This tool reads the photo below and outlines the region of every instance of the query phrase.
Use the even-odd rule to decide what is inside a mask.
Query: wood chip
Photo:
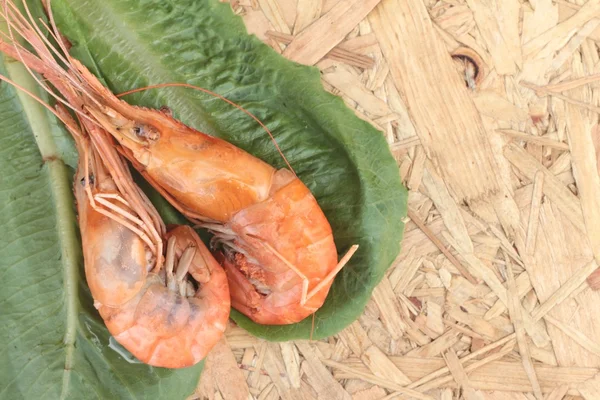
[[[296,17],[293,30],[294,35],[298,34],[320,17],[322,6],[322,0],[298,0]]]
[[[519,298],[521,298],[528,292],[532,289],[531,283],[528,274],[525,272],[518,276],[515,280],[517,291]],[[500,315],[507,310],[506,306],[501,302],[503,301],[499,300],[485,313],[484,319],[490,320]]]
[[[373,67],[375,63],[373,59],[365,55],[355,53],[342,47],[343,43],[341,45],[332,49],[325,57],[331,60],[366,69]],[[282,43],[287,44],[291,43],[294,37],[293,35],[283,33],[269,30],[266,32],[266,36],[270,37]]]
[[[340,64],[333,73],[329,73],[323,74],[323,79],[334,87],[338,89],[347,96],[354,101],[370,114],[374,116],[382,116],[390,114],[391,110],[385,102],[378,98],[363,85],[360,82],[359,77],[353,74],[350,69]]]
[[[288,377],[292,387],[295,388],[300,388],[300,358],[298,352],[296,348],[293,344],[288,342],[285,342],[280,344],[281,351],[283,360],[284,361]]]
[[[508,160],[531,180],[533,181],[537,172],[540,171],[544,174],[544,180],[543,193],[552,201],[556,203],[569,218],[577,228],[585,231],[585,225],[580,203],[570,190],[561,183],[557,178],[540,163],[532,157],[524,150],[514,144],[507,144],[504,154]]]
[[[598,267],[597,262],[593,261],[581,268],[576,272],[555,292],[539,307],[532,313],[532,318],[536,321],[546,316],[550,310],[570,296],[574,293]]]
[[[382,321],[390,334],[395,339],[399,339],[402,334],[406,329],[406,325],[401,318],[401,308],[395,295],[388,279],[384,277],[380,283],[373,292],[373,298],[379,309],[381,314]]]
[[[283,33],[289,34],[291,33],[290,28],[286,22],[282,11],[277,0],[257,0],[263,12],[268,19],[275,28],[277,30]]]
[[[597,261],[600,262],[600,176],[598,172],[598,161],[596,157],[595,147],[591,135],[592,128],[597,119],[592,119],[583,115],[582,111],[570,105],[567,108],[567,129],[569,144],[573,158],[573,170],[578,189],[580,201],[588,237],[593,251]]]
[[[415,213],[409,210],[408,215],[411,219],[421,230],[442,252],[452,263],[463,276],[470,282],[477,285],[477,281],[461,263],[449,252],[437,237],[420,219]]]
[[[296,345],[306,360],[302,363],[301,368],[306,375],[311,385],[315,390],[320,398],[335,399],[351,400],[351,397],[337,381],[332,376],[325,366],[317,356],[309,344],[305,342],[297,342]]]
[[[423,3],[399,0],[388,0],[380,4],[368,17],[390,67],[391,75],[398,89],[403,92],[421,142],[432,159],[437,170],[447,183],[458,202],[476,199],[499,191],[499,183],[494,172],[495,164],[486,133],[479,116],[451,60],[439,39]]]
[[[513,130],[507,129],[497,131],[513,139],[520,140],[527,142],[534,143],[539,145],[557,149],[560,150],[568,150],[570,146],[566,143],[561,142],[541,136],[537,136]]]
[[[481,360],[474,362],[466,367],[464,369],[466,373],[472,372],[485,365],[493,361],[499,360],[507,354],[513,349],[514,345],[509,343],[502,348],[498,353],[492,354],[486,357]],[[417,388],[419,390],[427,391],[440,386],[452,380],[452,376],[447,376],[449,377],[444,377],[433,380]]]
[[[585,400],[592,400],[600,398],[600,374],[593,378],[586,381],[579,386],[579,392]]]
[[[249,389],[246,382],[246,378],[239,368],[236,360],[224,336],[213,348],[206,359],[207,366],[202,376],[201,380],[212,380],[212,383],[205,387],[210,391],[216,388],[225,399],[240,400],[247,400],[249,395]],[[231,385],[232,380],[237,385]],[[212,397],[210,392],[207,397]]]
[[[441,178],[434,170],[429,163],[423,175],[423,183],[429,196],[432,200],[441,216],[447,228],[460,248],[466,252],[473,252],[473,246],[464,220],[458,206],[451,196],[445,184]]]
[[[519,32],[519,24],[520,4],[518,0],[507,0],[495,3],[480,2],[473,0],[467,0],[467,4],[473,11],[475,20],[491,54],[494,64],[499,74],[514,74],[522,64],[522,59]]]
[[[523,322],[520,299],[518,294],[511,262],[506,255],[505,259],[506,263],[508,290],[507,289],[509,315],[514,326],[517,342],[525,371],[531,383],[535,397],[539,400],[545,400],[532,362]]]
[[[568,385],[563,385],[558,387],[557,387],[551,392],[546,396],[546,400],[562,400],[567,393],[569,389]]]
[[[406,385],[411,383],[410,379],[393,363],[389,359],[380,349],[373,345],[372,345],[363,352],[361,359],[363,362],[370,370],[375,375],[379,377],[401,385]]]
[[[431,396],[426,395],[412,389],[407,388],[386,380],[379,378],[374,375],[369,375],[368,373],[360,372],[344,364],[329,360],[325,360],[324,363],[328,366],[336,368],[347,373],[356,378],[358,378],[398,392],[412,397],[413,398],[423,400],[434,400]]]
[[[495,274],[488,269],[478,258],[471,254],[460,254],[466,260],[468,265],[472,268],[474,274],[481,277],[494,292],[503,303],[506,306],[508,306],[508,299],[506,290]],[[532,338],[538,347],[544,347],[549,341],[549,337],[541,325],[535,323],[529,314],[525,310],[521,310],[525,329]]]
[[[296,36],[283,53],[285,57],[302,64],[313,65],[323,58],[327,53],[343,40],[343,38],[382,0],[347,0],[349,1],[339,2],[334,6],[325,14]]]
[[[265,347],[264,368],[277,390],[281,398],[287,400],[296,400],[316,398],[306,391],[301,389],[299,390],[293,388],[292,383],[286,378],[287,374],[286,367],[283,361],[282,354],[279,347],[275,343],[270,343]]]
[[[482,394],[478,392],[474,391],[472,387],[468,377],[464,370],[462,365],[458,357],[454,351],[451,349],[445,353],[444,358],[452,375],[458,386],[462,389],[464,398],[467,400],[483,400],[484,398]]]
[[[437,356],[448,349],[455,345],[460,340],[459,332],[452,330],[450,330],[437,338],[433,341],[427,344],[420,347],[414,349],[407,353],[408,356],[428,358]]]
[[[571,338],[576,342],[582,347],[591,353],[600,356],[600,343],[588,337],[580,331],[548,315],[544,317],[546,321],[550,323]]]
[[[534,253],[539,223],[539,217],[543,191],[543,187],[544,173],[541,171],[537,171],[534,177],[534,180],[532,194],[531,207],[527,229],[526,241],[525,245],[526,253],[530,255]]]

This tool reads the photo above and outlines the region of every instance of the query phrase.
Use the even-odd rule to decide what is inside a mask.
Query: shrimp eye
[[[132,133],[139,138],[145,139],[153,141],[157,140],[160,136],[157,130],[153,126],[142,124],[135,124],[132,129]]]
[[[93,186],[94,184],[94,175],[92,174],[91,173],[87,179],[86,178],[86,177],[81,178],[80,183],[84,188],[86,185],[86,181],[90,183],[89,184]]]

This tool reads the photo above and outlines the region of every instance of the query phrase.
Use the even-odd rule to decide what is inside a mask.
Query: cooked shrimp
[[[300,321],[313,313],[323,305],[335,277],[357,248],[353,246],[339,262],[331,227],[317,201],[305,184],[289,169],[278,170],[226,141],[206,135],[176,120],[167,112],[133,106],[119,99],[99,82],[83,65],[70,57],[62,45],[62,57],[67,69],[50,60],[52,53],[61,54],[58,50],[49,50],[50,44],[43,41],[32,25],[22,18],[12,18],[11,26],[33,46],[36,54],[29,53],[14,43],[0,42],[0,49],[46,77],[62,94],[76,111],[111,134],[118,143],[120,151],[148,181],[155,188],[186,217],[215,234],[214,244],[220,246],[216,254],[227,272],[233,306],[256,322],[263,324],[288,324]],[[60,38],[60,34],[53,25],[53,37]],[[77,97],[71,102],[68,96]]]
[[[76,140],[80,158],[74,186],[84,258],[86,279],[97,308],[109,331],[117,341],[141,361],[150,365],[168,368],[179,368],[191,366],[202,360],[223,335],[230,312],[230,298],[226,274],[192,228],[187,226],[176,227],[164,235],[165,228],[157,212],[143,193],[133,182],[124,163],[110,144],[105,132],[96,132],[91,144],[81,133],[64,109],[59,108],[59,113]],[[156,239],[152,232],[159,232],[168,241],[163,269],[162,247],[162,237],[158,236],[159,244],[155,244]],[[143,215],[148,216],[152,226],[148,228],[142,220]]]

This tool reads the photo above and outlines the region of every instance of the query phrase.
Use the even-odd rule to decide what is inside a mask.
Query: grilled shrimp
[[[93,147],[83,136],[64,109],[59,108],[60,114],[75,138],[80,155],[74,186],[84,258],[86,279],[97,308],[109,331],[117,341],[142,362],[158,367],[179,368],[191,366],[202,360],[223,335],[230,312],[230,299],[226,274],[192,228],[188,226],[178,226],[167,233],[158,213],[140,189],[134,184],[122,159],[111,145],[105,132],[97,131],[93,138]],[[165,258],[162,253],[162,235],[167,242]],[[88,126],[92,130],[99,128]]]
[[[223,140],[206,135],[174,119],[168,112],[132,106],[118,98],[100,83],[83,65],[69,56],[63,43],[61,47],[66,69],[53,61],[49,43],[44,42],[31,24],[12,17],[11,26],[35,48],[33,55],[13,42],[0,42],[0,50],[23,62],[50,81],[76,111],[111,134],[118,143],[119,150],[145,178],[159,192],[186,217],[214,234],[215,255],[224,267],[228,277],[232,306],[258,323],[279,325],[298,322],[310,315],[323,305],[335,277],[357,248],[353,246],[339,262],[331,227],[315,198],[305,184],[289,169],[277,169]],[[62,37],[53,24],[54,37]]]

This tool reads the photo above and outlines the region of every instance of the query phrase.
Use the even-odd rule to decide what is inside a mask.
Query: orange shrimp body
[[[81,164],[75,182],[75,189],[84,256],[86,279],[97,308],[107,327],[116,340],[141,361],[150,365],[169,368],[179,368],[193,365],[202,360],[223,335],[229,315],[230,299],[226,274],[192,228],[185,226],[177,227],[166,234],[168,244],[165,267],[158,274],[152,270],[158,259],[138,233],[93,208],[85,189],[85,184],[92,186],[92,194],[101,193],[110,197],[119,195],[116,185],[108,174],[96,165],[92,178],[86,178]],[[119,200],[111,200],[112,204],[130,212]],[[185,278],[189,273],[193,279],[193,283]]]
[[[332,280],[325,282],[324,278],[337,266],[337,255],[330,226],[308,189],[288,171],[282,170],[277,173],[286,176],[290,181],[275,191],[267,200],[253,205],[237,213],[224,227],[233,231],[235,237],[228,246],[227,235],[217,232],[217,236],[225,245],[225,256],[219,257],[227,273],[231,289],[233,307],[245,314],[256,322],[263,324],[286,324],[300,321],[321,307],[328,293]],[[310,289],[315,287],[321,282],[326,283],[311,296]],[[309,287],[304,296],[309,298],[303,303],[303,291],[306,280]],[[307,278],[304,280],[296,269]]]

